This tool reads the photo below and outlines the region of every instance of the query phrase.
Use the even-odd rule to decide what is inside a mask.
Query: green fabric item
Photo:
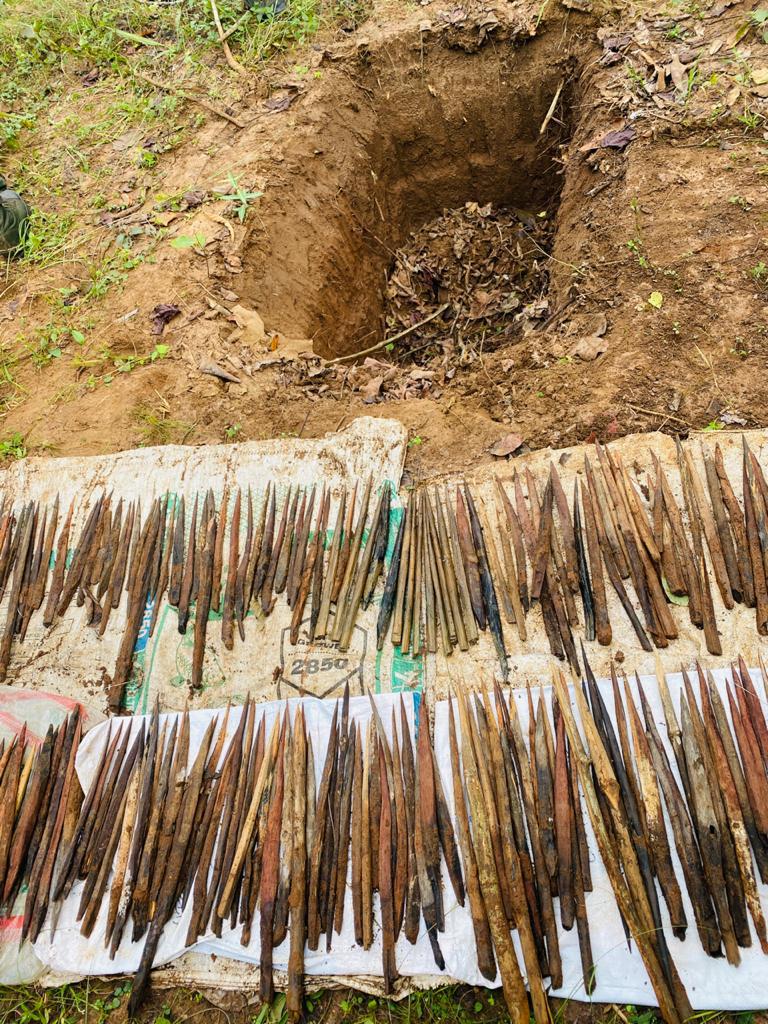
[[[28,205],[17,192],[7,188],[5,179],[0,174],[0,254],[5,254],[16,251],[21,245],[25,226],[28,221],[31,211]]]

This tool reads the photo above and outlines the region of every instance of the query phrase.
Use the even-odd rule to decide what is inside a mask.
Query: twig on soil
[[[559,98],[564,85],[564,79],[559,83],[552,101],[545,117],[542,123],[539,131],[539,135],[543,135],[554,115]]]
[[[182,98],[198,104],[217,116],[231,123],[242,130],[246,127],[244,123],[202,98],[166,83],[154,79],[132,68],[132,74],[137,78],[156,88],[178,96]]]
[[[245,76],[246,72],[242,65],[233,57],[222,26],[216,2],[216,0],[209,0],[216,28],[228,66],[239,75]]]
[[[690,427],[689,421],[671,414],[641,407],[626,402],[628,408],[639,413],[656,417],[663,420],[673,420],[686,426]]]
[[[427,317],[419,322],[410,326],[397,334],[386,338],[374,345],[362,350],[337,357],[325,362],[329,365],[352,360],[379,350],[399,340],[435,319],[447,309],[449,304],[445,303]]]

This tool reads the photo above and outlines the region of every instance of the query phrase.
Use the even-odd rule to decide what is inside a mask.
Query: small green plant
[[[24,437],[21,433],[16,432],[12,434],[7,438],[0,441],[0,458],[17,460],[24,458],[27,454],[27,449]]]
[[[643,251],[643,244],[642,240],[638,238],[630,239],[625,243],[628,250],[634,254],[640,267],[644,269],[648,269],[650,265],[648,259]]]
[[[238,423],[226,427],[225,432],[225,440],[229,442],[235,441],[242,429],[241,425]]]
[[[768,279],[768,265],[763,261],[761,261],[749,270],[749,276],[757,283],[764,284]]]
[[[423,442],[422,436],[416,435],[408,440],[408,448],[413,447],[421,445]]]
[[[653,291],[647,300],[649,305],[656,310],[661,310],[664,300],[663,294],[658,291]]]
[[[158,162],[158,155],[152,151],[146,150],[142,150],[138,159],[138,165],[143,168],[148,169],[154,168]]]
[[[181,235],[174,238],[170,241],[171,248],[182,249],[195,247],[201,249],[205,247],[207,241],[205,235],[199,232],[192,236],[186,235]]]
[[[284,994],[279,994],[275,998],[272,1004],[265,1004],[261,1009],[259,1013],[251,1019],[251,1024],[287,1024],[288,1018],[286,1007],[286,998]]]
[[[263,195],[262,191],[248,191],[239,184],[239,180],[230,171],[227,177],[230,191],[219,189],[213,190],[220,200],[232,202],[234,206],[234,214],[242,224],[246,220],[249,208],[249,204]]]
[[[114,358],[114,363],[115,369],[119,372],[125,373],[130,372],[137,367],[153,363],[164,358],[169,354],[170,346],[166,344],[158,343],[149,354],[142,356],[135,355],[131,356],[119,356]]]
[[[724,424],[716,418],[709,422],[706,426],[702,428],[704,432],[711,432],[718,431],[724,429]]]
[[[736,206],[746,213],[751,209],[751,204],[745,197],[738,195],[732,195],[729,199],[729,203]]]

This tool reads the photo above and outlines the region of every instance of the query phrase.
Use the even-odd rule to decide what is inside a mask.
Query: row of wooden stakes
[[[341,492],[333,513],[329,489],[290,487],[280,500],[271,482],[262,496],[225,488],[217,507],[212,491],[193,497],[191,515],[184,498],[157,497],[144,519],[139,505],[102,493],[88,513],[76,540],[72,528],[74,501],[59,530],[59,498],[50,508],[31,502],[17,514],[7,501],[0,506],[0,599],[8,602],[0,636],[0,682],[6,677],[14,640],[23,642],[33,614],[40,611],[44,627],[51,627],[74,602],[86,608],[86,620],[101,637],[125,594],[125,621],[109,690],[111,708],[116,711],[132,669],[136,638],[143,627],[153,635],[164,600],[178,611],[178,631],[184,634],[193,615],[194,644],[189,683],[201,687],[210,614],[220,615],[221,644],[232,650],[236,631],[244,641],[248,614],[268,615],[283,592],[291,609],[290,638],[295,645],[304,627],[310,644],[321,640],[347,651],[361,609],[368,608],[382,579],[376,632],[379,650],[387,640],[411,655],[467,648],[489,629],[505,679],[512,628],[522,646],[528,639],[527,615],[538,602],[551,653],[580,672],[577,637],[609,646],[613,633],[607,593],[613,588],[643,650],[665,647],[679,635],[671,605],[685,603],[692,624],[703,629],[708,652],[722,654],[707,558],[724,608],[740,603],[755,608],[757,633],[768,635],[768,482],[744,441],[741,504],[726,471],[720,447],[702,449],[706,489],[689,450],[677,449],[684,501],[681,509],[657,458],[642,492],[616,453],[597,444],[595,465],[587,458],[570,504],[554,464],[541,491],[529,468],[511,479],[511,491],[497,478],[493,509],[465,485],[454,492],[419,486],[407,499],[388,564],[391,491],[388,484],[372,495],[372,481]]]
[[[145,943],[129,1006],[132,1016],[140,1005],[163,930],[179,909],[193,902],[185,944],[192,946],[202,935],[238,928],[247,947],[258,908],[261,997],[273,997],[273,948],[290,938],[287,1008],[295,1020],[301,1015],[304,949],[330,948],[343,925],[348,888],[356,943],[368,949],[380,933],[385,987],[390,991],[397,976],[396,939],[417,942],[423,923],[438,968],[446,969],[440,945],[448,901],[469,906],[479,971],[490,981],[500,979],[513,1021],[527,1024],[531,1006],[537,1022],[549,1019],[544,980],[563,986],[558,928],[577,930],[585,991],[592,992],[596,980],[585,895],[592,890],[588,833],[583,822],[582,799],[628,935],[642,956],[665,1020],[684,1021],[691,1009],[674,961],[659,903],[665,901],[674,937],[683,940],[689,927],[681,892],[687,888],[699,943],[706,954],[739,965],[741,949],[751,945],[750,919],[764,953],[768,944],[757,879],[768,882],[768,724],[751,676],[741,659],[725,688],[726,704],[710,673],[697,666],[695,687],[686,672],[677,714],[663,672],[657,675],[668,739],[664,743],[639,677],[634,695],[626,677],[612,671],[612,716],[590,670],[570,689],[556,670],[551,703],[528,690],[527,738],[511,692],[458,692],[447,706],[451,777],[443,777],[433,743],[429,709],[422,702],[416,741],[402,700],[387,732],[374,697],[367,729],[349,714],[349,692],[336,704],[318,777],[303,702],[277,713],[269,729],[258,705],[248,700],[235,725],[230,707],[213,717],[197,750],[190,747],[190,713],[109,723],[89,790],[82,795],[74,770],[82,723],[75,712],[38,747],[18,737],[0,753],[0,893],[6,906],[28,885],[21,937],[36,940],[46,922],[54,937],[63,899],[75,900],[82,934],[90,936],[106,903],[105,945],[114,957],[125,935]],[[518,963],[510,934],[518,930],[524,963]],[[670,853],[674,845],[682,872],[681,880]]]

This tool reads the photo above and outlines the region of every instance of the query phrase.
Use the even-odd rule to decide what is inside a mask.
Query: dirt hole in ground
[[[412,35],[382,52],[366,54],[357,77],[333,84],[335,102],[306,126],[306,139],[297,141],[286,162],[297,163],[311,143],[313,156],[289,208],[268,211],[269,246],[261,235],[246,269],[248,296],[271,327],[312,337],[315,351],[326,358],[358,352],[417,322],[447,303],[426,337],[414,333],[406,352],[452,327],[463,354],[483,337],[489,347],[508,337],[525,311],[546,315],[546,258],[552,240],[563,177],[562,152],[573,130],[576,58],[563,51],[561,38],[491,40],[472,52],[441,42],[415,44]]]

